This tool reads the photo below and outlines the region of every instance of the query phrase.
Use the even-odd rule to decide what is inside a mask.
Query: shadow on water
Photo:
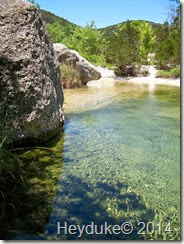
[[[17,156],[19,159],[20,164],[21,176],[23,180],[21,185],[17,187],[15,184],[16,191],[16,195],[11,196],[9,201],[14,207],[14,212],[7,215],[6,223],[4,223],[4,229],[1,229],[1,235],[3,239],[18,239],[17,235],[21,234],[24,240],[25,235],[20,233],[42,233],[44,228],[45,223],[48,221],[52,210],[52,205],[56,192],[56,187],[57,181],[61,173],[63,165],[62,153],[63,151],[64,135],[57,134],[50,142],[41,145],[36,149],[24,150],[20,150]]]
[[[21,157],[23,162],[22,169],[23,175],[26,180],[27,189],[26,198],[23,194],[17,196],[19,205],[18,215],[14,217],[9,229],[9,233],[17,235],[11,239],[21,240],[35,240],[39,239],[58,240],[76,240],[80,239],[87,240],[124,240],[159,239],[153,236],[138,235],[136,231],[140,230],[139,221],[148,223],[154,221],[161,210],[168,215],[168,206],[164,199],[175,199],[178,193],[171,195],[170,187],[168,192],[161,194],[160,189],[168,185],[168,179],[172,178],[173,189],[178,187],[173,183],[176,178],[171,166],[174,161],[166,160],[167,166],[163,168],[163,160],[157,161],[158,157],[165,158],[159,151],[162,147],[164,154],[168,152],[166,146],[171,149],[170,145],[175,145],[175,137],[171,138],[170,123],[175,123],[175,112],[172,101],[176,100],[175,106],[178,110],[177,90],[174,98],[171,93],[169,100],[164,92],[158,90],[157,99],[147,99],[145,89],[141,89],[139,98],[136,102],[132,99],[122,102],[121,96],[110,106],[99,111],[95,108],[86,113],[86,109],[91,101],[89,100],[87,106],[85,100],[81,99],[81,94],[77,95],[77,101],[81,100],[84,104],[84,113],[74,105],[79,103],[74,99],[73,103],[74,108],[69,104],[71,108],[67,114],[69,118],[65,122],[66,139],[64,144],[64,137],[49,143],[48,150],[37,149],[25,152]],[[62,227],[66,221],[68,225],[87,225],[93,222],[100,228],[106,221],[108,225],[121,225],[125,222],[130,222],[133,226],[133,232],[128,235],[122,233],[117,235],[108,233],[99,235],[88,235],[84,233],[81,238],[76,235],[66,235],[61,231],[61,235],[57,235],[57,225],[59,221]],[[163,138],[163,143],[159,140],[163,134],[168,136]],[[146,163],[148,158],[152,160],[151,164]],[[173,179],[171,174],[166,175],[168,169],[173,175]],[[148,141],[155,145],[150,147]],[[137,148],[137,140],[141,146]],[[172,152],[177,153],[174,147]],[[142,92],[146,98],[141,97]],[[122,177],[125,171],[126,177]],[[75,98],[76,94],[70,98]],[[75,111],[80,111],[77,115]],[[164,182],[163,186],[160,178]],[[176,222],[178,227],[178,219]]]
[[[48,223],[45,227],[46,238],[50,239],[65,240],[65,239],[72,240],[78,239],[89,240],[128,240],[139,240],[144,239],[144,235],[138,235],[137,231],[141,228],[137,225],[139,221],[151,221],[154,217],[154,213],[152,209],[147,209],[142,198],[134,192],[128,192],[128,185],[118,182],[115,186],[102,182],[98,182],[94,185],[87,183],[87,179],[83,180],[73,175],[68,175],[66,179],[58,183],[57,195],[54,202],[52,215]],[[107,233],[97,234],[99,235],[83,233],[82,237],[78,237],[79,233],[78,231],[75,235],[69,234],[65,235],[62,228],[60,235],[57,235],[57,223],[60,222],[60,226],[64,226],[66,221],[68,226],[71,225],[88,225],[92,222],[98,226],[96,231],[101,232],[101,225],[104,225],[106,221],[108,225],[121,225],[128,220],[133,226],[133,230],[131,234],[127,235],[122,233],[116,234]],[[122,189],[126,192],[127,193],[122,193]]]
[[[94,110],[88,111],[83,110],[77,113],[71,108],[67,114],[71,120],[71,124],[66,124],[67,134],[64,151],[64,157],[65,169],[62,174],[57,186],[57,194],[53,204],[53,210],[49,221],[45,227],[44,239],[59,240],[77,240],[81,239],[86,240],[113,240],[170,239],[170,237],[157,234],[153,235],[138,235],[137,232],[142,227],[137,225],[140,221],[145,223],[152,222],[156,225],[160,219],[160,213],[162,210],[160,199],[163,199],[163,212],[169,215],[168,208],[164,199],[171,199],[171,194],[160,194],[157,184],[163,187],[160,179],[165,182],[171,176],[165,177],[167,172],[163,166],[163,160],[157,157],[160,153],[160,144],[165,156],[165,147],[170,145],[170,141],[160,140],[162,134],[167,135],[166,127],[171,138],[170,121],[174,122],[177,113],[173,107],[178,109],[178,88],[174,92],[173,97],[169,87],[165,92],[162,87],[155,90],[155,96],[149,96],[145,91],[145,89],[141,90],[139,98],[124,100],[120,96],[110,105],[99,108],[94,106]],[[129,236],[122,233],[118,235],[108,233],[99,235],[89,235],[85,233],[80,238],[77,233],[73,235],[69,234],[65,235],[61,230],[61,235],[57,235],[57,224],[59,221],[62,227],[66,221],[68,225],[89,225],[93,222],[100,227],[106,222],[111,225],[121,225],[125,222],[131,222],[135,230]],[[167,125],[160,117],[167,117]],[[81,104],[82,108],[85,100],[80,97],[76,98],[82,100]],[[149,141],[155,146],[150,147]],[[123,174],[125,170],[126,178],[124,179]],[[152,174],[155,170],[157,177]],[[152,163],[146,162],[148,158]]]

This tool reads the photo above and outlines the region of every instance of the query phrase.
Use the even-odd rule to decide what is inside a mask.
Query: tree
[[[180,10],[181,6],[180,4],[180,0],[170,0],[170,2],[173,2],[173,5],[170,6],[170,10],[168,14],[168,19],[171,25],[176,25],[174,24],[178,25],[180,20]]]
[[[52,42],[57,43],[58,43],[62,42],[65,37],[65,35],[64,31],[61,26],[60,23],[56,22],[51,23],[53,24],[47,24],[46,27],[51,37]]]
[[[148,63],[148,54],[154,52],[154,49],[156,41],[156,36],[152,26],[144,21],[144,22],[141,23],[139,28],[140,30],[140,55],[142,63]]]
[[[71,35],[66,39],[65,40],[64,44],[68,46],[69,48],[77,50],[80,54],[90,61],[96,63],[97,63],[101,61],[105,61],[105,59],[104,54],[107,46],[107,42],[102,33],[96,29],[95,22],[91,20],[91,23],[86,25],[84,28],[80,27],[77,27]]]
[[[153,53],[155,47],[156,37],[155,32],[151,24],[144,21],[137,21],[139,20],[130,21],[128,20],[127,22],[119,25],[117,29],[112,36],[110,40],[110,44],[108,48],[107,56],[106,57],[108,62],[112,63],[116,65],[116,75],[136,75],[137,72],[139,72],[140,64],[148,64],[148,54]]]
[[[111,53],[113,52],[112,60],[111,61],[115,63],[118,66],[125,66],[139,61],[139,57],[140,37],[140,33],[138,29],[129,21],[127,21],[126,24],[119,25],[117,30],[111,40],[111,44],[110,49],[111,49]]]
[[[170,41],[169,37],[168,39],[170,33],[169,26],[168,22],[165,22],[164,26],[162,26],[158,29],[156,35],[157,33],[157,42],[155,50],[155,57],[158,63],[158,67],[160,68],[164,68],[168,62],[169,58],[172,54],[172,49]]]
[[[178,0],[171,0],[176,3],[176,7],[171,9],[169,15],[170,17],[171,15],[170,21],[165,22],[165,24],[158,29],[157,34],[157,39],[155,51],[156,55],[156,59],[158,63],[158,67],[162,69],[167,69],[172,68],[180,64],[180,12],[180,4]]]
[[[107,56],[107,60],[110,62],[114,63],[118,66],[124,67],[123,66],[131,65],[134,63],[148,63],[148,54],[153,52],[156,38],[155,33],[153,28],[150,24],[143,21],[133,20],[135,21],[128,21],[125,23],[118,26],[118,30],[114,33],[114,35],[111,39],[111,44],[109,47],[109,51]]]

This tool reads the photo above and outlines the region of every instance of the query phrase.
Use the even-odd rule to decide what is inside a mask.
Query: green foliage
[[[148,54],[154,52],[154,48],[156,39],[156,36],[154,32],[153,27],[149,24],[145,22],[141,22],[139,26],[140,34],[140,55],[142,63],[148,63]]]
[[[54,43],[57,42],[63,42],[64,39],[69,37],[73,32],[77,25],[74,24],[70,22],[65,19],[55,15],[47,11],[43,10],[41,10],[43,20],[44,20],[47,29],[50,34],[51,38]]]
[[[130,72],[131,73],[135,64],[149,64],[150,60],[149,59],[150,53],[152,56],[152,63],[154,63],[161,69],[169,69],[176,66],[180,63],[180,37],[179,14],[179,2],[176,0],[172,0],[178,3],[176,5],[175,15],[173,15],[170,25],[167,22],[163,25],[141,20],[139,21],[127,21],[120,24],[97,30],[94,20],[83,28],[76,25],[47,11],[41,10],[43,18],[47,25],[46,26],[51,36],[52,41],[62,43],[71,49],[78,51],[82,56],[95,65],[106,66],[111,65],[116,67],[117,73],[124,75]],[[126,66],[129,66],[128,70]]]
[[[46,27],[51,37],[52,42],[57,43],[67,43],[67,40],[77,26],[77,25],[74,24],[65,19],[55,15],[47,11],[41,9],[42,17],[46,25]],[[66,42],[65,40],[66,38]]]
[[[69,36],[69,38],[65,40],[64,44],[68,46],[70,49],[74,49],[78,51],[82,56],[90,61],[90,62],[97,63],[105,62],[105,58],[104,55],[106,50],[107,44],[107,42],[102,33],[96,29],[95,22],[91,20],[91,23],[86,25],[84,28],[78,27],[74,30],[73,34]]]
[[[99,30],[103,33],[104,33],[105,36],[108,40],[111,36],[112,38],[113,33],[117,31],[119,25],[127,24],[125,23],[127,22],[123,22],[121,23],[109,26],[104,28],[100,28]],[[152,22],[150,21],[139,20],[140,24],[142,22],[148,23],[152,27],[154,31],[160,27],[161,25],[162,24]],[[130,22],[132,22],[131,20]]]
[[[54,14],[48,11],[41,9],[42,18],[45,23],[48,24],[53,24],[51,23],[57,22],[63,27],[73,28],[77,27],[77,25],[61,17],[57,16]]]
[[[180,76],[180,67],[175,67],[175,68],[168,70],[170,71],[163,70],[159,70],[156,75],[156,77],[169,78],[179,78]]]
[[[67,23],[67,25],[60,23],[64,21],[59,19],[53,18],[50,23],[47,21],[46,27],[49,33],[53,42],[56,43],[58,42],[63,44],[67,46],[68,48],[73,49],[77,51],[85,58],[89,61],[97,65],[105,65],[106,63],[105,54],[108,42],[107,41],[102,33],[96,29],[95,22],[91,20],[91,23],[86,25],[84,28]]]
[[[121,67],[125,67],[125,66],[139,61],[139,56],[138,52],[140,43],[139,41],[140,37],[140,34],[137,28],[129,21],[127,21],[126,24],[120,25],[119,24],[117,32],[115,32],[110,41],[110,44],[108,48],[107,56],[107,60],[112,63],[115,63],[118,68]]]
[[[149,53],[153,52],[153,49],[156,37],[155,36],[153,28],[150,24],[140,21],[127,21],[124,25],[119,25],[117,30],[111,38],[110,43],[107,54],[107,60],[111,63],[115,63],[117,68],[115,72],[119,75],[133,75],[135,70],[134,68],[135,64],[140,63],[147,63]]]
[[[170,26],[166,23],[164,26],[160,27],[157,33],[157,44],[155,50],[155,56],[158,63],[157,62],[158,67],[162,69],[166,69],[169,67],[173,67],[180,64],[180,28],[179,26],[175,27],[176,26]]]
[[[92,55],[88,57],[86,55],[86,59],[88,60],[93,64],[97,66],[109,67],[109,66],[106,61],[105,55],[103,54],[98,55],[94,54],[96,55]]]
[[[71,67],[64,64],[61,64],[60,68],[61,72],[61,82],[64,88],[73,88],[80,87],[81,85],[80,76],[79,72]]]
[[[63,40],[65,36],[65,32],[63,27],[62,29],[62,26],[57,22],[55,22],[51,24],[47,24],[46,27],[48,31],[50,34],[52,42],[57,43],[57,42],[61,42],[61,40]]]
[[[163,69],[167,69],[168,66],[173,66],[173,67],[179,64],[180,62],[180,28],[171,27],[167,25],[168,26],[164,26],[159,29],[159,33],[157,35],[157,43],[155,51],[156,57],[157,62],[158,60],[158,67]]]
[[[180,64],[180,1],[176,0],[172,0],[170,1],[175,2],[175,7],[170,9],[169,16],[170,22],[167,22],[157,30],[157,37],[155,51],[158,68],[163,69],[168,69],[172,67],[174,67]]]

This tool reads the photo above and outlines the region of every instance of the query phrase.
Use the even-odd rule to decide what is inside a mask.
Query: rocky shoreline
[[[176,86],[180,87],[180,79],[172,79],[156,78],[156,73],[157,71],[155,67],[151,65],[149,68],[149,75],[145,77],[144,76],[140,77],[119,77],[115,76],[114,71],[107,68],[101,67],[99,67],[97,68],[100,73],[101,73],[101,77],[100,79],[96,81],[92,81],[88,82],[87,86],[92,87],[90,86],[96,87],[100,87],[104,85],[111,85],[115,82],[123,82],[121,83],[128,82],[140,84],[144,84],[161,85],[169,85]]]

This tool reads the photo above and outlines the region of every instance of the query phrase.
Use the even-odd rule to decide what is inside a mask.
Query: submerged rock
[[[86,85],[87,82],[91,80],[96,80],[100,79],[101,75],[100,73],[95,66],[90,63],[77,52],[75,50],[71,50],[64,45],[59,43],[55,43],[54,45],[54,49],[57,55],[59,63],[62,64],[66,64],[66,65],[71,67],[79,72],[79,74],[80,78],[79,78],[82,85]]]
[[[63,105],[63,93],[60,81],[60,71],[58,62],[54,52],[53,45],[43,23],[39,9],[27,2],[22,0],[0,0],[0,31],[1,35],[0,42],[0,123],[9,133],[10,137],[13,142],[42,142],[48,139],[58,131],[63,122],[62,103]]]

